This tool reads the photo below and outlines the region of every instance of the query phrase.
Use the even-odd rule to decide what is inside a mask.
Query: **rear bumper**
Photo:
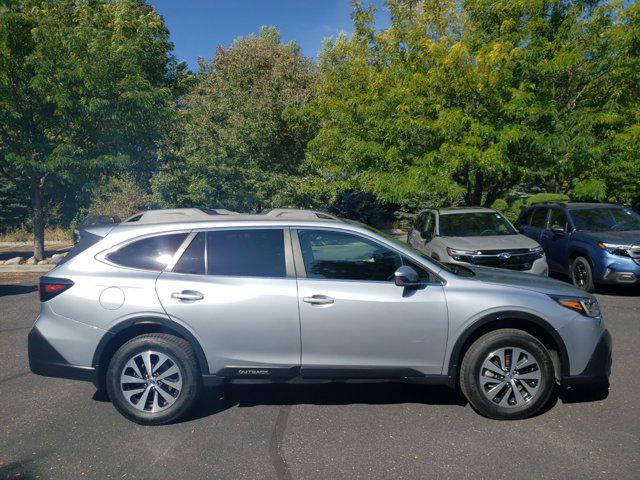
[[[571,387],[576,385],[593,384],[607,382],[611,372],[612,360],[612,341],[611,336],[608,330],[604,330],[592,354],[590,359],[585,368],[580,374],[574,375],[563,376],[561,384],[565,387]]]
[[[46,340],[37,327],[33,327],[28,336],[28,354],[30,370],[35,374],[45,376],[87,381],[94,381],[95,369],[91,367],[72,365],[65,361],[64,357]]]

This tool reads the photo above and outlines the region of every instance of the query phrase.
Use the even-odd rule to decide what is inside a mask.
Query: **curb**
[[[42,273],[47,272],[54,268],[57,265],[51,264],[45,264],[43,265],[0,265],[0,274],[3,273]]]

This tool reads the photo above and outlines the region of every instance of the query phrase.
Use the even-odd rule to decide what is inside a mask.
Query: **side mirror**
[[[394,278],[396,286],[405,287],[417,287],[421,285],[419,281],[419,276],[417,272],[411,267],[405,265],[398,268],[394,273]]]
[[[425,240],[429,241],[432,239],[432,235],[429,232],[425,231],[421,231],[420,234],[421,238]]]
[[[552,233],[557,234],[564,234],[566,233],[564,228],[562,226],[555,224],[557,225],[553,225],[551,228]]]

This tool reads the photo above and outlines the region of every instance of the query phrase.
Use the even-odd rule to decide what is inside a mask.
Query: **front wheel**
[[[460,374],[460,386],[467,399],[476,410],[489,418],[506,420],[527,418],[539,411],[548,401],[554,390],[555,378],[553,365],[549,353],[542,343],[524,331],[513,329],[501,329],[486,334],[475,341],[466,352],[462,364]]]
[[[112,358],[107,371],[106,385],[109,397],[116,408],[123,415],[136,423],[155,425],[174,422],[184,415],[194,404],[201,390],[201,381],[197,361],[189,343],[181,338],[165,334],[145,334],[132,339],[120,347]]]
[[[592,293],[595,289],[595,286],[593,278],[593,273],[589,261],[584,257],[576,257],[571,264],[571,278],[574,285],[587,291]]]

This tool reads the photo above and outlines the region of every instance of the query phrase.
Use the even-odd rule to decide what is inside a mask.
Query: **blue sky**
[[[283,41],[296,40],[304,54],[314,59],[321,48],[323,38],[334,36],[341,31],[352,32],[350,0],[151,0],[149,1],[163,17],[171,33],[171,38],[175,46],[175,54],[179,60],[185,60],[194,71],[197,67],[197,59],[201,56],[208,60],[214,55],[216,47],[221,44],[229,45],[236,37],[258,32],[260,25],[274,25],[281,31]],[[371,0],[367,2],[378,6],[377,24],[382,27],[388,20],[385,8],[381,7],[383,0]]]

